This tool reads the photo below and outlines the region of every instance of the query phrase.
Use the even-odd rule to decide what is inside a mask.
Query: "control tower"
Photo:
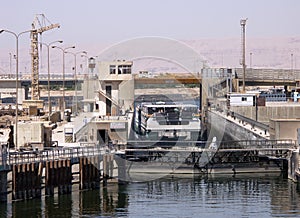
[[[134,94],[134,82],[132,72],[132,68],[133,62],[130,61],[120,60],[109,62],[98,62],[98,70],[99,86],[98,95],[96,96],[95,103],[96,111],[98,110],[100,116],[115,116],[124,115],[126,110],[129,110],[133,108]]]

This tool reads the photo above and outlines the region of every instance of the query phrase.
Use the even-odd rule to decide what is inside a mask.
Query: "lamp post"
[[[75,48],[75,46],[71,46],[69,47],[63,48],[56,46],[52,46],[52,48],[57,48],[61,50],[63,55],[63,101],[62,99],[63,103],[62,101],[63,107],[63,113],[64,115],[65,107],[65,54],[66,50],[73,48]]]
[[[15,142],[15,146],[18,146],[18,72],[19,64],[18,57],[19,43],[19,39],[20,35],[24,34],[25,33],[31,32],[31,30],[24,31],[17,34],[14,32],[8,30],[2,29],[0,30],[0,34],[4,32],[10,33],[11,34],[15,36],[16,42],[16,107],[15,111],[16,115],[16,121],[15,128],[16,126],[15,133],[15,137],[16,135]]]
[[[12,62],[11,64],[12,60],[12,55],[9,51],[9,74],[13,74],[12,73],[11,71],[12,67]],[[10,75],[9,76],[10,79]]]
[[[40,42],[38,43],[47,47],[47,54],[48,64],[47,68],[48,72],[48,88],[47,86],[48,90],[48,113],[49,113],[48,117],[48,121],[50,121],[50,116],[52,109],[51,110],[50,91],[50,49],[49,49],[52,44],[57,43],[61,43],[64,41],[60,40],[56,40],[58,41],[54,41],[48,44]]]
[[[291,54],[291,71],[293,72],[294,67],[293,60],[293,56],[294,56],[292,52]]]
[[[67,53],[72,54],[74,57],[74,65],[75,63],[74,71],[74,75],[75,83],[74,81],[75,91],[75,115],[77,115],[78,111],[78,105],[77,90],[77,65],[76,58],[77,54],[81,54],[82,53],[86,54],[88,52],[84,51],[79,51],[81,52],[72,53],[74,52],[64,52]]]

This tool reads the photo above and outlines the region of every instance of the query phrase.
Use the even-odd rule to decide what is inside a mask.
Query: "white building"
[[[114,116],[123,114],[127,110],[133,108],[134,94],[134,82],[132,72],[132,61],[114,61],[112,62],[99,62],[98,67],[99,75],[98,73],[99,83],[99,87],[98,94],[96,98],[96,110],[99,111],[99,115]]]
[[[230,93],[228,98],[229,98],[230,107],[231,106],[255,106],[256,102],[256,93]]]

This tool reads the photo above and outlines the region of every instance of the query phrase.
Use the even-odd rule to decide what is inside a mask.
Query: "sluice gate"
[[[0,171],[0,193],[1,201],[7,201],[7,195],[12,193],[12,200],[22,200],[34,198],[39,198],[44,195],[66,194],[72,192],[72,185],[79,184],[79,190],[98,189],[101,183],[105,186],[109,181],[113,181],[116,177],[120,183],[127,182],[132,173],[170,173],[214,174],[223,173],[228,174],[267,172],[271,172],[275,171],[288,173],[289,178],[295,179],[297,177],[299,154],[296,142],[289,140],[247,140],[245,141],[210,142],[192,141],[173,141],[168,144],[166,141],[153,143],[153,141],[129,141],[125,150],[118,150],[105,148],[91,147],[69,148],[63,149],[59,148],[46,151],[22,152],[17,152],[9,153],[5,158],[6,169]]]
[[[117,168],[114,161],[114,156],[108,148],[91,147],[61,148],[54,148],[49,150],[37,151],[16,152],[6,153],[5,157],[1,156],[1,159],[5,160],[5,165],[0,165],[0,201],[8,201],[8,194],[12,194],[11,200],[24,200],[28,199],[39,198],[43,195],[48,195],[52,196],[56,194],[61,195],[71,193],[73,184],[79,184],[79,190],[96,189],[100,188],[100,184],[106,185],[111,180],[117,177],[118,173],[114,174],[113,171]]]

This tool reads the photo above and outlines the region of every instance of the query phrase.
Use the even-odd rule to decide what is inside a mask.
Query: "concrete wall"
[[[257,115],[258,121],[264,123],[268,124],[270,119],[295,119],[300,118],[300,104],[297,106],[274,106],[258,107]],[[242,106],[238,107],[230,107],[231,110],[237,113],[252,119],[255,120],[256,116],[256,109],[253,105],[253,107],[247,106],[248,107]]]
[[[28,143],[44,143],[44,124],[42,123],[19,123],[18,126],[18,143],[17,148],[20,148],[18,147],[23,146]],[[16,137],[15,134],[14,137]]]
[[[273,119],[271,120],[270,121],[270,139],[288,139],[297,140],[297,129],[300,128],[300,120],[292,119],[282,120],[284,119]]]
[[[124,110],[131,109],[129,108],[133,109],[134,95],[134,80],[132,79],[133,80],[124,81],[120,84],[119,89],[120,89],[119,96],[119,101],[121,108],[122,106]]]
[[[83,95],[84,100],[89,99],[95,99],[95,94],[97,93],[95,93],[99,88],[99,81],[97,79],[93,79],[89,78],[91,79],[85,79],[82,85],[82,89]]]
[[[208,111],[208,121],[211,127],[209,131],[214,131],[214,130],[218,131],[219,134],[223,134],[224,136],[228,136],[233,140],[264,140],[264,138],[259,134],[261,133],[253,133],[253,132],[246,129],[237,124],[230,121],[221,116],[220,116],[216,113]],[[219,137],[218,140],[222,140]],[[225,127],[222,126],[226,125],[225,126]]]

